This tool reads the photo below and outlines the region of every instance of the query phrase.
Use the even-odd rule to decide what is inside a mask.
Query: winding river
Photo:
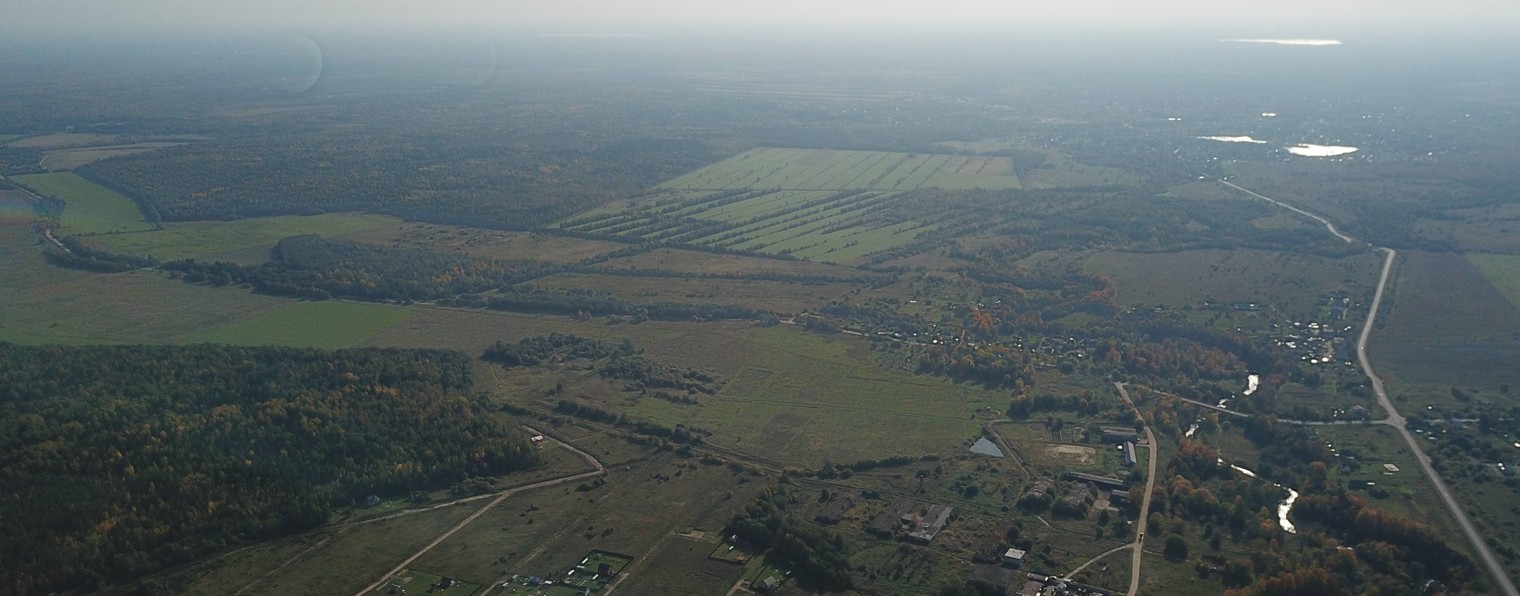
[[[1296,490],[1276,483],[1272,483],[1273,485],[1288,491],[1288,497],[1277,507],[1277,514],[1280,527],[1285,531],[1289,533],[1296,533],[1296,529],[1288,517],[1294,503],[1300,495]],[[1237,465],[1231,464],[1230,467],[1238,472],[1250,477],[1260,479],[1260,477],[1253,471]],[[1222,458],[1219,463],[1224,464]]]

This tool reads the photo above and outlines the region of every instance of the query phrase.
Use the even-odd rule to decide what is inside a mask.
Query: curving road
[[[1372,303],[1356,345],[1357,356],[1361,368],[1369,379],[1379,403],[1387,413],[1387,419],[1378,422],[1396,428],[1413,453],[1423,472],[1430,481],[1502,592],[1509,596],[1520,596],[1515,586],[1499,561],[1493,554],[1449,488],[1439,476],[1413,434],[1407,428],[1405,418],[1400,415],[1386,393],[1382,379],[1376,374],[1367,355],[1367,346],[1397,253],[1391,248],[1377,246],[1367,243],[1377,251],[1384,252],[1386,256]],[[1348,243],[1356,243],[1355,239],[1340,232],[1326,219],[1293,206],[1257,193],[1223,180],[1218,181],[1224,185],[1320,222],[1334,235]]]

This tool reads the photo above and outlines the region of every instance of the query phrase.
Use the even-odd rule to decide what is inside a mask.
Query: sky
[[[1032,25],[1187,26],[1197,23],[1321,30],[1337,26],[1421,27],[1431,25],[1505,27],[1520,24],[1520,1],[1508,0],[1176,0],[1146,2],[1135,0],[492,0],[8,0],[3,29],[45,33],[177,28],[213,29],[287,27],[332,28],[466,26],[535,27],[567,31],[609,32],[626,29],[704,25],[781,25],[898,26],[975,25],[981,27]]]

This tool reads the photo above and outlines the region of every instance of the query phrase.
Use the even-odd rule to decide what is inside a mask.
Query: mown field
[[[934,223],[907,220],[891,215],[889,207],[903,198],[902,192],[926,188],[953,189],[1012,189],[1022,187],[1010,158],[882,152],[758,148],[687,174],[657,186],[653,194],[563,220],[555,226],[569,231],[791,256],[818,262],[851,263],[866,255],[906,243],[936,227]]]
[[[322,214],[309,216],[282,216],[223,221],[167,223],[163,229],[99,236],[88,239],[89,244],[114,253],[149,256],[165,261],[188,258],[203,260],[227,260],[237,262],[258,262],[268,259],[268,249],[282,239],[291,236],[311,234],[327,237],[346,237],[399,226],[402,220],[390,216],[361,214]]]
[[[295,302],[254,317],[242,319],[206,333],[197,339],[204,342],[250,345],[283,345],[335,349],[355,346],[372,336],[414,316],[415,312],[399,307],[349,302],[322,301],[318,302]]]
[[[126,197],[72,173],[61,172],[15,176],[11,179],[43,196],[57,197],[66,203],[60,218],[59,232],[64,235],[101,234],[151,230],[155,227],[146,220],[135,203]]]
[[[895,191],[756,190],[750,191],[688,191],[660,193],[629,207],[604,209],[559,222],[558,228],[576,232],[793,256],[820,262],[846,263],[860,256],[912,241],[918,234],[933,229],[932,225],[895,219],[886,210],[902,196]]]
[[[722,190],[764,188],[791,190],[842,190],[847,189],[906,190],[924,187],[952,188],[1018,188],[1020,184],[1011,159],[1004,157],[967,156],[863,151],[758,148],[687,174],[662,184],[657,188],[691,190]]]

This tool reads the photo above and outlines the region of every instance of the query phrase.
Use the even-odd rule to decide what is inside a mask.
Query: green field
[[[109,144],[116,141],[117,137],[113,135],[86,133],[59,132],[49,134],[32,136],[20,135],[26,138],[9,143],[11,147],[26,148],[36,148],[47,149]]]
[[[249,319],[240,320],[204,334],[198,340],[206,342],[251,345],[263,345],[267,344],[315,347],[333,349],[354,346],[374,335],[412,317],[416,313],[403,308],[370,304],[329,301],[294,303]]]
[[[1245,249],[1233,250],[1205,249],[1162,253],[1105,252],[1094,255],[1086,263],[1087,271],[1113,279],[1118,289],[1117,301],[1122,304],[1179,308],[1208,301],[1219,303],[1254,302],[1269,304],[1287,314],[1303,318],[1314,312],[1322,296],[1336,292],[1359,297],[1375,286],[1382,259],[1371,252],[1342,258],[1330,258],[1298,253],[1271,252]]]
[[[660,185],[660,189],[717,190],[768,188],[788,190],[838,190],[851,189],[904,190],[927,187],[952,188],[1020,188],[1020,182],[1011,160],[1005,157],[959,156],[908,153],[770,148],[758,148],[689,173]]]
[[[61,216],[59,232],[64,235],[99,234],[153,230],[154,226],[145,219],[135,203],[126,197],[72,173],[55,173],[14,176],[13,180],[41,195],[57,197],[66,203]]]
[[[1466,407],[1451,396],[1450,387],[1462,387],[1475,396],[1475,401],[1509,402],[1496,396],[1500,384],[1520,385],[1520,368],[1514,367],[1514,355],[1520,347],[1520,312],[1475,263],[1492,270],[1495,263],[1507,264],[1508,258],[1471,260],[1460,254],[1401,252],[1384,327],[1374,334],[1368,350],[1394,397],[1402,409],[1433,404],[1437,407]],[[1496,272],[1495,281],[1508,279]]]
[[[706,368],[728,379],[722,390],[699,407],[650,398],[629,402],[618,392],[603,397],[588,393],[602,407],[610,407],[668,425],[683,424],[705,428],[715,433],[709,440],[714,445],[769,460],[814,466],[827,461],[847,462],[903,454],[915,455],[961,449],[961,443],[976,436],[981,424],[973,414],[983,410],[1001,412],[1008,402],[1004,393],[877,367],[864,340],[846,335],[826,337],[788,325],[747,329],[731,343],[706,343],[714,358],[734,362],[723,369]]]
[[[619,205],[595,210],[559,222],[555,226],[572,231],[791,256],[818,262],[855,263],[868,255],[911,242],[921,233],[934,229],[936,222],[912,221],[892,214],[892,207],[904,197],[902,192],[921,188],[958,189],[1015,189],[1023,187],[1010,158],[996,157],[861,151],[759,148],[689,173],[656,187],[657,193]]]
[[[390,216],[361,214],[322,214],[310,216],[283,216],[209,222],[169,223],[163,229],[101,236],[90,239],[90,244],[111,252],[153,257],[164,261],[187,258],[204,259],[242,256],[248,259],[262,260],[267,257],[267,249],[285,237],[310,234],[328,237],[340,237],[364,233],[399,225],[401,220]]]
[[[0,303],[0,340],[22,343],[161,343],[193,341],[206,331],[289,304],[289,300],[255,294],[241,290],[183,283],[153,272],[138,271],[116,274],[99,274],[55,267],[43,259],[36,234],[20,227],[0,226]]]
[[[1474,267],[1518,309],[1520,309],[1520,256],[1488,253],[1468,253],[1467,258]]]

